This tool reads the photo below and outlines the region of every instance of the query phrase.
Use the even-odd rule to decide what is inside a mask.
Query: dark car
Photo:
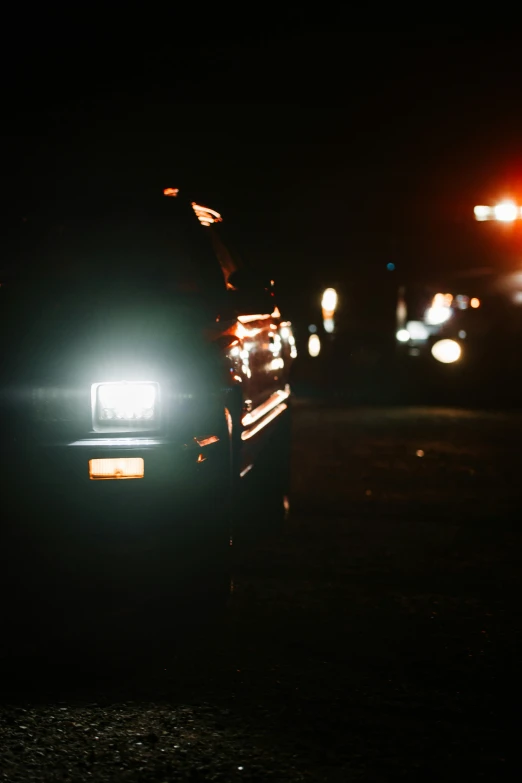
[[[198,598],[202,606],[220,601],[228,588],[230,543],[260,520],[272,525],[281,517],[287,489],[290,397],[289,369],[296,350],[290,323],[282,320],[272,285],[235,260],[219,233],[220,215],[171,190],[168,198],[160,192],[154,197],[81,208],[79,217],[71,208],[64,220],[28,218],[19,229],[3,258],[0,294],[2,513],[1,525],[4,587],[17,597],[15,616],[22,625],[27,617],[49,614],[38,601],[42,595],[62,626],[78,615],[76,600],[100,613],[108,607],[163,606],[163,621],[170,626]]]

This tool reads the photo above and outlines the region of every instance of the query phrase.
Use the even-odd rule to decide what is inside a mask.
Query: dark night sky
[[[240,246],[258,262],[273,262],[288,289],[299,271],[304,290],[326,283],[352,281],[367,287],[370,280],[387,279],[386,262],[395,261],[398,275],[430,275],[434,271],[489,262],[493,251],[510,258],[514,242],[497,240],[471,220],[473,205],[505,195],[522,196],[521,77],[516,36],[500,28],[462,29],[445,26],[423,27],[382,20],[379,26],[339,15],[329,19],[306,19],[296,13],[274,19],[236,19],[216,13],[204,25],[183,27],[158,17],[142,28],[138,16],[125,28],[71,22],[70,35],[60,37],[51,17],[31,21],[31,30],[18,27],[8,65],[13,77],[5,99],[11,109],[3,143],[6,190],[37,203],[47,194],[74,186],[84,194],[117,182],[123,187],[160,187],[185,183],[239,229]]]

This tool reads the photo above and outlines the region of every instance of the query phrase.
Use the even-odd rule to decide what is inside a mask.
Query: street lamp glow
[[[400,342],[405,343],[409,341],[410,337],[410,333],[405,329],[400,329],[396,334],[396,339]]]
[[[334,313],[337,306],[338,296],[336,290],[332,288],[327,288],[323,293],[321,305],[324,312],[330,313]]]
[[[321,342],[319,336],[316,334],[311,334],[308,341],[308,352],[311,357],[316,357],[319,355],[321,348]]]
[[[516,220],[520,212],[516,205],[511,201],[504,201],[494,207],[494,215],[496,220],[503,222],[512,222]]]

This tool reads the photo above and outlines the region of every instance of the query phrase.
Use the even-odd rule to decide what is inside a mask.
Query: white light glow
[[[509,201],[504,201],[494,207],[494,215],[496,220],[503,222],[511,222],[517,219],[519,212],[518,208],[513,202]]]
[[[476,220],[484,220],[488,219],[491,215],[492,211],[491,207],[482,205],[478,205],[473,208]]]
[[[308,352],[311,357],[316,357],[319,355],[321,348],[321,342],[319,337],[316,333],[309,336],[308,345]]]
[[[327,288],[324,292],[322,298],[321,306],[324,311],[333,313],[336,308],[338,300],[338,296],[336,290],[332,288]]]
[[[443,306],[432,306],[426,311],[425,318],[425,322],[429,325],[439,325],[446,322],[451,317],[452,313],[451,309],[447,307]]]
[[[422,321],[409,321],[406,325],[406,329],[409,333],[411,339],[414,340],[423,341],[427,340],[429,336],[429,332],[425,325]]]
[[[333,333],[335,328],[335,323],[333,318],[325,318],[323,322],[324,330],[328,333]]]
[[[122,383],[97,384],[97,397],[99,421],[117,420],[122,421],[150,421],[155,418],[157,405],[157,385],[152,383]]]
[[[410,338],[410,334],[408,330],[404,329],[400,329],[396,335],[396,339],[400,342],[404,342],[402,343],[408,342]]]
[[[432,346],[431,353],[436,360],[442,363],[448,364],[458,361],[461,356],[461,347],[456,341],[449,339],[444,339],[437,342]]]

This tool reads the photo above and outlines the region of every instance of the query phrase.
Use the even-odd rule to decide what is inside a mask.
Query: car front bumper
[[[2,571],[9,583],[22,582],[34,591],[42,580],[48,583],[77,583],[133,584],[154,579],[155,574],[170,563],[178,569],[188,565],[197,555],[206,556],[223,537],[223,506],[226,493],[226,443],[217,440],[205,446],[157,438],[87,438],[62,445],[11,446],[2,450],[2,520],[0,524]],[[139,479],[92,480],[89,476],[89,460],[108,457],[141,457],[144,461],[144,477]]]

